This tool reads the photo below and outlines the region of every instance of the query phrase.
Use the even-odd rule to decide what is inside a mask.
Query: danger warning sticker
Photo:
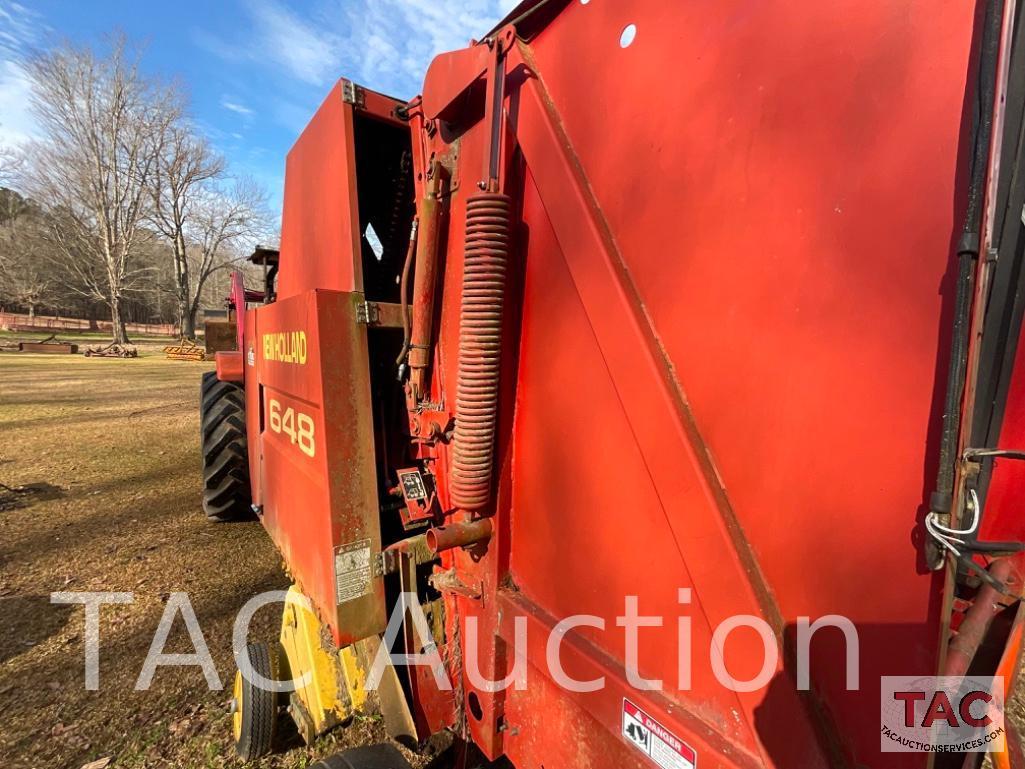
[[[697,757],[695,752],[690,746],[674,735],[657,721],[627,699],[623,699],[622,732],[625,739],[664,769],[695,769]]]

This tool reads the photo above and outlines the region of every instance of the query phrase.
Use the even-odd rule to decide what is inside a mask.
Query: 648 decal
[[[292,444],[296,446],[305,454],[311,457],[315,456],[316,451],[315,432],[315,423],[311,415],[290,406],[283,408],[281,403],[275,398],[269,398],[268,405],[267,423],[273,432],[287,436]]]

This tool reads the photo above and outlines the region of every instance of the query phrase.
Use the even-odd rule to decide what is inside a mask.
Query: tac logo
[[[1003,719],[1003,677],[936,677],[883,677],[881,689],[881,751],[886,752],[984,752],[1002,749],[1005,737]]]

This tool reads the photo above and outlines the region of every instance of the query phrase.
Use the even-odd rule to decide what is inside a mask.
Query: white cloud
[[[260,54],[281,65],[295,78],[314,85],[321,84],[331,77],[337,58],[338,38],[330,29],[318,28],[308,21],[301,19],[284,6],[271,0],[261,0],[251,6],[257,40],[264,43],[254,47]]]
[[[28,108],[31,91],[31,86],[27,75],[20,65],[13,61],[0,61],[0,146],[16,146],[38,136],[40,132],[35,120]]]
[[[231,100],[229,97],[222,97],[220,104],[223,108],[243,116],[248,117],[253,115],[254,111],[250,108],[236,101]]]
[[[7,0],[0,0],[0,58],[5,59],[17,58],[39,42],[42,35],[52,30],[42,20],[40,14],[18,3]]]
[[[0,0],[0,146],[16,146],[38,136],[40,130],[30,111],[31,85],[27,74],[21,63],[23,57],[38,44],[50,28],[44,24],[39,14],[15,2]]]
[[[408,98],[420,91],[428,63],[439,53],[466,47],[471,38],[482,36],[517,4],[517,0],[449,0],[443,3],[436,0],[364,0],[353,7],[347,7],[344,13],[347,21],[342,53],[338,75],[347,74],[369,87],[389,92],[396,96]]]
[[[298,13],[280,0],[257,0],[250,7],[251,30],[242,45],[215,38],[202,29],[193,32],[193,42],[226,61],[238,63],[244,61],[259,63],[309,87],[320,97],[337,78],[347,76],[368,87],[399,97],[411,97],[420,90],[428,62],[438,53],[465,47],[471,38],[483,35],[517,4],[517,0],[322,0]],[[306,121],[318,102],[312,98],[303,111]]]

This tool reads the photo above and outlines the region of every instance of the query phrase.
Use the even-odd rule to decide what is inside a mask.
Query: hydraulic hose
[[[958,265],[951,349],[946,388],[936,486],[930,497],[930,511],[943,514],[951,512],[968,349],[973,281],[980,250],[982,207],[993,126],[993,117],[1003,4],[1003,0],[993,0],[986,9],[981,47],[975,103],[976,107],[973,153],[971,159],[969,188],[963,227],[958,247]]]

